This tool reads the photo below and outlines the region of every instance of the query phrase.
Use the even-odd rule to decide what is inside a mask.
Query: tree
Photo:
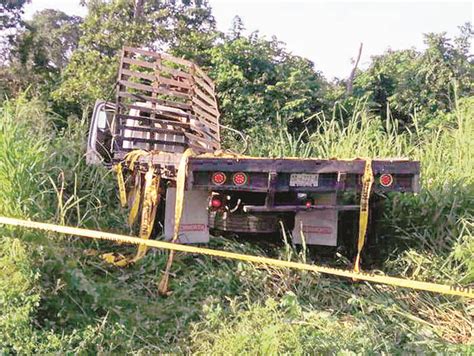
[[[461,34],[453,40],[447,38],[445,33],[437,34],[430,33],[425,35],[426,50],[420,52],[413,49],[394,51],[390,50],[383,54],[372,58],[372,63],[368,69],[357,76],[354,83],[354,96],[359,97],[368,94],[373,105],[380,115],[385,117],[389,110],[395,118],[408,125],[412,122],[412,115],[416,112],[424,119],[428,120],[436,112],[448,112],[453,109],[453,89],[456,88],[457,95],[464,96],[472,93],[473,63],[469,52],[472,29],[471,24],[465,24],[461,29]]]
[[[5,74],[2,81],[2,86],[8,89],[11,94],[30,87],[34,91],[40,93],[45,100],[49,100],[49,94],[53,86],[58,82],[61,71],[65,68],[72,53],[77,47],[80,35],[79,26],[82,18],[75,16],[70,16],[58,10],[47,9],[36,13],[31,20],[24,22],[24,29],[20,30],[12,44],[9,56],[9,66],[4,68]]]
[[[245,27],[242,20],[240,16],[235,16],[233,19],[232,26],[230,30],[228,35],[229,39],[234,40],[240,38],[244,31],[245,31]]]
[[[50,9],[46,9],[39,12],[35,13],[31,21],[26,21],[26,30],[19,34],[13,53],[13,58],[17,60],[24,66],[31,67],[38,70],[55,71],[60,71],[65,68],[73,51],[77,48],[80,36],[80,25],[83,18],[76,16],[70,16],[61,11]]]
[[[0,37],[0,63],[5,63],[8,59],[9,51],[11,44],[15,38],[17,31],[22,27],[23,23],[21,19],[23,12],[23,8],[25,4],[30,2],[30,0],[3,0],[0,4],[0,33],[2,34]],[[0,68],[1,71],[4,71],[4,68]]]
[[[239,129],[246,130],[256,125],[266,123],[274,123],[278,112],[283,119],[294,129],[300,129],[303,125],[303,120],[313,113],[321,110],[324,106],[324,94],[326,83],[321,74],[314,70],[312,61],[293,55],[286,50],[283,44],[275,38],[269,41],[253,32],[248,38],[241,36],[230,38],[210,50],[211,57],[210,74],[215,80],[221,112],[224,123]]]
[[[4,31],[4,30],[12,28],[16,28],[21,22],[21,17],[23,13],[23,8],[25,4],[30,2],[30,0],[5,0],[0,3],[0,31]]]
[[[79,25],[82,18],[75,16],[70,16],[60,11],[47,9],[36,13],[31,20],[23,22],[23,28],[18,29],[15,37],[10,46],[7,64],[1,68],[0,90],[2,93],[2,97],[14,95],[18,92],[27,88],[32,92],[40,94],[48,102],[50,92],[58,82],[61,71],[66,65],[71,54],[77,46],[80,36]]]

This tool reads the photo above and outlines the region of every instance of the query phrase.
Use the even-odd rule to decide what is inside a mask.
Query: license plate
[[[289,185],[292,187],[316,187],[318,186],[319,176],[318,174],[291,174],[290,176],[290,180]]]

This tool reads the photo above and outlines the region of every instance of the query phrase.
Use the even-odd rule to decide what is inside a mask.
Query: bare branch
[[[354,66],[348,79],[346,87],[346,96],[348,96],[352,94],[353,87],[353,83],[358,65],[361,57],[363,47],[363,43],[361,43],[359,49],[358,55]]]

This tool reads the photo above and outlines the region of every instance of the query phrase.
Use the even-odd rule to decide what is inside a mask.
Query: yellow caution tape
[[[119,164],[118,164],[114,166],[114,170],[116,171],[118,185],[119,189],[119,193],[121,205],[122,207],[126,207],[127,205],[127,200],[125,186],[122,169],[122,166],[120,162]]]
[[[371,159],[366,159],[364,174],[362,178],[362,186],[360,204],[359,229],[358,237],[357,254],[356,259],[354,265],[354,272],[360,272],[360,257],[365,241],[366,234],[368,222],[369,208],[369,201],[374,178],[373,179],[372,163]]]
[[[150,247],[194,254],[199,254],[237,260],[254,263],[301,270],[304,270],[360,280],[399,287],[408,288],[450,295],[466,297],[474,299],[474,289],[469,287],[455,286],[412,280],[369,273],[366,273],[308,264],[274,259],[260,256],[248,255],[168,242],[142,239],[140,238],[105,232],[38,222],[6,217],[0,217],[0,224],[35,229],[88,238],[115,241],[113,242],[138,245],[143,244]]]

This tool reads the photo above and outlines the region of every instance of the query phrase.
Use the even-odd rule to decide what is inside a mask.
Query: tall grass
[[[457,103],[457,108],[452,114],[442,114],[431,121],[439,123],[429,128],[419,128],[416,116],[414,130],[401,130],[391,118],[383,120],[361,106],[349,117],[331,117],[317,116],[317,130],[298,136],[292,135],[285,126],[255,128],[250,142],[258,142],[251,153],[256,155],[279,157],[290,154],[301,157],[340,158],[373,157],[401,157],[420,160],[422,168],[421,177],[422,191],[416,195],[389,194],[385,202],[386,213],[383,224],[381,244],[391,251],[383,267],[385,272],[417,279],[471,285],[474,281],[474,218],[474,165],[472,145],[474,141],[474,98],[464,98]],[[430,349],[439,351],[454,346],[441,341],[473,343],[472,313],[468,304],[443,297],[410,292],[403,299],[398,293],[384,292],[375,294],[357,292],[357,297],[348,288],[331,285],[324,289],[326,296],[321,300],[307,294],[312,287],[283,289],[294,291],[300,300],[306,300],[312,307],[302,309],[310,312],[316,308],[335,311],[330,315],[350,316],[366,327],[365,334],[377,331],[367,343],[356,349],[392,352],[402,349],[413,352]],[[246,312],[229,311],[231,317],[223,324],[219,323],[211,334],[201,342],[201,334],[195,334],[198,347],[223,353],[224,348],[241,351],[260,350],[250,335],[258,329],[257,325],[263,318],[260,311],[265,307],[262,301],[248,303],[241,300],[237,304]],[[400,329],[411,330],[411,336],[403,342],[392,339],[384,333]],[[287,339],[277,341],[277,350],[285,350],[285,343],[294,338],[300,341],[305,337],[294,335],[289,326],[288,335],[283,332],[278,334]],[[342,300],[345,296],[355,309],[350,310]],[[207,321],[198,327],[208,328],[214,325]],[[276,323],[285,323],[289,316],[282,316]],[[425,333],[439,337],[418,338]],[[309,346],[303,352],[309,352],[318,348]],[[306,332],[316,332],[308,325]],[[295,350],[302,345],[294,344]],[[354,345],[361,339],[357,336]],[[321,299],[320,292],[315,291]]]
[[[157,295],[157,287],[167,256],[160,251],[152,251],[137,264],[126,269],[118,269],[107,265],[98,257],[101,253],[122,248],[105,243],[84,242],[71,238],[53,241],[59,237],[0,228],[0,352],[5,353],[199,353],[339,353],[468,352],[472,339],[472,311],[468,302],[461,299],[362,283],[358,284],[312,274],[251,265],[199,256],[178,255],[175,262],[171,296],[163,299]],[[401,131],[391,119],[382,120],[360,106],[348,117],[317,117],[317,130],[292,135],[281,121],[279,127],[260,127],[253,130],[249,154],[262,156],[339,157],[406,157],[422,161],[422,192],[417,195],[388,195],[382,242],[392,251],[381,268],[386,272],[412,278],[469,284],[473,282],[473,164],[472,155],[474,98],[460,100],[456,112],[436,119],[436,127]],[[85,166],[83,158],[86,129],[86,120],[72,120],[62,132],[51,126],[51,115],[40,102],[20,100],[4,103],[0,113],[0,214],[113,230],[126,231],[124,215],[118,208],[113,178],[104,169]],[[255,254],[266,254],[253,243],[217,238],[211,242],[211,247]],[[288,257],[292,253],[287,246],[271,253]]]
[[[0,112],[0,148],[1,152],[0,169],[0,182],[1,186],[0,193],[0,211],[2,215],[33,217],[39,213],[40,208],[36,201],[41,200],[42,186],[44,182],[41,176],[43,163],[47,160],[48,141],[51,137],[51,133],[47,131],[48,118],[44,114],[44,109],[41,103],[37,102],[25,103],[20,98],[18,102],[5,102]],[[25,122],[25,118],[36,118],[37,124]]]
[[[20,217],[42,221],[49,221],[66,223],[91,224],[98,228],[96,212],[107,213],[107,222],[114,221],[113,217],[121,214],[112,212],[114,204],[107,205],[102,203],[116,196],[112,180],[107,181],[107,173],[103,170],[86,168],[82,158],[85,132],[83,123],[74,125],[64,132],[57,132],[52,124],[52,115],[42,103],[36,100],[28,101],[22,96],[16,100],[5,101],[0,109],[0,215]],[[95,343],[97,327],[92,319],[81,329],[76,329],[67,334],[61,331],[56,332],[51,328],[37,328],[44,322],[39,315],[44,312],[44,303],[39,302],[47,295],[52,299],[51,288],[57,289],[67,273],[58,272],[67,252],[63,247],[70,243],[63,238],[59,245],[48,239],[46,234],[2,227],[0,231],[0,324],[0,354],[13,352],[25,354],[58,352],[66,350],[83,350]],[[43,274],[45,266],[56,268],[55,273]],[[27,240],[36,242],[28,245]]]

